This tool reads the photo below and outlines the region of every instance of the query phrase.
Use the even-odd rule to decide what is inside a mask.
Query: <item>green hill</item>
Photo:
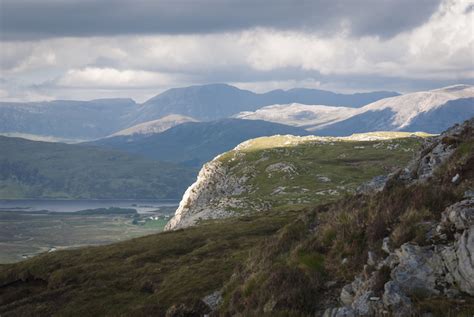
[[[202,168],[196,181],[185,194],[175,216],[167,225],[167,230],[187,227],[206,219],[214,219],[263,211],[292,210],[339,199],[345,195],[355,193],[360,185],[379,175],[383,180],[383,175],[389,174],[412,159],[423,141],[421,137],[412,137],[411,133],[387,132],[365,134],[342,138],[326,137],[280,135],[249,140],[239,145],[234,149],[217,157]]]
[[[0,137],[0,199],[43,198],[84,199],[110,199],[114,198],[129,199],[135,198],[148,199],[179,198],[195,177],[195,170],[168,163],[146,159],[108,149],[78,145],[30,141],[18,138]]]

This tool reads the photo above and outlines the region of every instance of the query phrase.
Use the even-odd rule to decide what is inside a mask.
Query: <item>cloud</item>
[[[34,90],[30,96],[45,96],[87,99],[99,97],[131,96],[141,101],[165,89],[184,85],[218,82],[236,83],[239,87],[261,90],[278,88],[313,87],[343,91],[384,89],[407,91],[433,88],[449,84],[474,82],[474,67],[472,58],[474,50],[474,38],[473,29],[474,13],[468,1],[444,0],[432,15],[426,18],[425,22],[413,28],[407,28],[389,38],[362,31],[364,23],[346,19],[342,28],[337,27],[330,33],[295,28],[255,27],[247,29],[194,34],[176,34],[130,35],[44,38],[39,40],[3,41],[0,53],[0,76],[8,85],[0,82],[0,89],[11,91],[9,98],[21,98],[22,91]],[[394,4],[390,1],[377,1],[373,3]],[[86,0],[87,5],[99,5]],[[363,3],[358,1],[346,1],[346,3]],[[24,0],[17,3],[31,3]],[[378,18],[375,13],[369,16]]]
[[[259,0],[204,0],[188,1],[184,0],[168,1],[136,0],[102,0],[98,1],[88,0],[3,0],[1,6],[0,28],[5,39],[32,39],[58,37],[72,37],[111,36],[133,34],[203,34],[241,31],[259,27],[280,30],[302,31],[323,34],[332,34],[344,31],[356,36],[364,35],[390,37],[419,25],[426,21],[437,8],[440,0],[360,0],[356,1],[340,0],[275,0],[271,1]]]
[[[143,88],[148,87],[154,87],[168,85],[172,82],[176,82],[177,80],[176,76],[148,71],[126,70],[119,70],[111,68],[105,68],[87,67],[83,69],[74,69],[70,70],[56,81],[57,85],[62,87],[77,88],[82,88],[99,87],[103,89],[106,88],[135,88],[139,87]]]

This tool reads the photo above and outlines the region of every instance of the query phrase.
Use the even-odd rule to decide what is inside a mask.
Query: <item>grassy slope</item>
[[[193,169],[184,168],[173,164],[149,160],[110,150],[78,145],[70,145],[57,143],[37,142],[14,138],[0,137],[0,199],[33,198],[179,198],[186,188],[193,180],[195,173]]]
[[[202,297],[220,288],[238,264],[243,263],[250,249],[275,232],[294,217],[290,212],[266,217],[261,216],[257,217],[227,220],[217,224],[210,224],[188,229],[149,236],[107,246],[91,247],[78,250],[59,251],[41,256],[13,265],[0,266],[0,311],[1,316],[17,315],[48,316],[52,314],[81,316],[88,315],[164,315],[165,310],[174,303]]]
[[[240,148],[226,153],[218,159],[230,167],[230,173],[239,177],[246,176],[249,180],[245,183],[251,188],[250,192],[240,195],[244,200],[270,206],[274,209],[292,209],[309,206],[318,203],[336,200],[343,195],[353,193],[360,184],[378,175],[384,175],[407,163],[414,155],[422,142],[420,138],[406,138],[407,135],[394,133],[395,139],[368,141],[356,141],[352,139],[344,139],[282,136],[264,137],[252,140]],[[277,163],[284,163],[294,168],[294,172],[272,171],[267,169]]]
[[[261,245],[285,225],[294,221],[302,211],[293,212],[286,206],[264,215],[258,214],[215,222],[208,222],[197,227],[140,238],[114,245],[59,252],[44,255],[13,265],[3,265],[0,270],[0,297],[3,301],[0,308],[0,314],[22,314],[47,315],[54,313],[61,315],[107,314],[114,315],[121,313],[128,315],[160,315],[173,303],[187,302],[195,298],[200,298],[220,288],[231,276],[235,269],[241,267],[256,246]],[[311,168],[325,168],[341,165],[340,177],[345,173],[351,177],[362,172],[361,180],[366,180],[392,167],[404,165],[413,155],[411,151],[388,151],[384,148],[369,147],[367,153],[355,149],[352,142],[331,145],[309,143],[293,148],[282,149],[290,152],[295,164],[306,164],[308,168],[302,177],[309,177],[306,185],[314,192],[311,182],[319,171],[312,173]],[[273,150],[276,138],[262,138],[249,147],[244,159],[254,161],[264,153],[271,156],[271,161],[289,157],[279,148]],[[355,153],[351,161],[331,160],[332,156],[349,151]],[[412,139],[392,141],[401,143],[409,149],[416,147],[419,141]],[[260,197],[270,190],[265,185],[254,194]],[[367,159],[372,162],[373,168],[362,162]],[[270,182],[280,184],[285,179],[275,179]],[[288,229],[283,229],[277,236],[285,235]],[[310,256],[306,260],[311,264],[315,260]],[[357,167],[350,167],[358,157]],[[266,179],[261,181],[262,185],[271,183]],[[371,146],[381,142],[377,141],[366,144]],[[360,171],[361,166],[371,172]],[[335,171],[332,177],[339,180]]]

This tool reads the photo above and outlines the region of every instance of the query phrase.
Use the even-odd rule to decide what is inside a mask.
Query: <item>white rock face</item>
[[[227,218],[234,214],[231,207],[240,207],[243,202],[231,196],[238,195],[246,191],[245,183],[246,179],[245,177],[238,178],[230,174],[228,168],[220,161],[219,156],[210,162],[205,164],[199,173],[196,182],[189,187],[186,191],[173,218],[166,225],[165,230],[174,230],[195,225],[199,220]]]

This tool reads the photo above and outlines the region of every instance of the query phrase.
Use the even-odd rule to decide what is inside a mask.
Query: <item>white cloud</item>
[[[166,85],[172,82],[176,82],[176,78],[173,76],[154,72],[134,70],[119,70],[112,68],[107,68],[87,67],[83,69],[74,69],[70,70],[62,77],[57,82],[58,85],[67,87],[86,88],[94,87],[107,88],[124,88],[149,87]]]
[[[139,96],[139,90],[157,91],[176,86],[217,81],[238,83],[239,87],[270,88],[291,88],[291,85],[311,87],[330,86],[343,91],[348,82],[359,76],[377,78],[372,81],[382,86],[384,80],[410,81],[414,80],[435,82],[439,81],[474,80],[474,11],[465,13],[470,1],[445,0],[436,13],[423,25],[390,38],[371,36],[354,37],[343,28],[341,32],[326,38],[319,34],[294,31],[278,31],[262,28],[236,32],[187,35],[128,36],[78,38],[60,38],[28,42],[3,42],[0,54],[2,76],[5,81],[21,81],[25,90],[28,85],[42,86],[41,95],[58,95],[60,89],[73,88],[87,89],[88,96],[103,95],[105,90],[112,97],[122,89],[135,89],[134,96]],[[327,83],[336,77],[339,83]],[[369,89],[378,89],[381,87],[365,87]],[[1,89],[11,89],[2,85]]]

